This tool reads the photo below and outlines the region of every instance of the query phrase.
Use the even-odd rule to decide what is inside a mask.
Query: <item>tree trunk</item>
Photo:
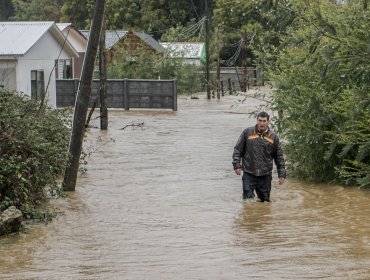
[[[101,29],[105,6],[105,0],[96,0],[89,39],[82,72],[80,86],[77,96],[74,111],[72,133],[69,147],[70,159],[67,165],[62,186],[65,191],[74,191],[76,183],[79,166],[79,160],[80,158],[85,130],[85,123],[87,114],[89,98],[91,93],[91,85],[95,61]]]
[[[106,48],[105,41],[105,18],[104,16],[102,26],[99,43],[99,64],[100,86],[100,92],[99,90],[100,96],[100,126],[102,130],[107,130],[108,128],[108,111],[106,102],[107,92],[107,72],[106,65],[105,46]]]
[[[216,77],[217,83],[216,81],[217,91],[217,98],[220,99],[220,67],[221,61],[220,63],[221,58],[220,57],[221,53],[220,38],[219,34],[219,30],[217,27],[216,31],[217,37],[217,70],[216,74],[217,78]]]

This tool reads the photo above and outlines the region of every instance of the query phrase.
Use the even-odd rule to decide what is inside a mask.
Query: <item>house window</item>
[[[44,75],[44,71],[42,70],[31,70],[31,98],[37,100],[42,100],[45,96],[45,92]]]
[[[58,61],[58,79],[71,79],[73,78],[72,63],[72,59],[62,59]]]

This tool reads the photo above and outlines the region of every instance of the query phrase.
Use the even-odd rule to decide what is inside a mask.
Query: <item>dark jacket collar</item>
[[[265,131],[262,131],[264,132],[258,130],[257,126],[256,124],[254,130],[255,134],[258,134],[264,136],[269,136],[270,132],[270,128],[268,126]]]

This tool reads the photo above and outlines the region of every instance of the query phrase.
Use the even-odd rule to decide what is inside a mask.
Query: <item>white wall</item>
[[[17,68],[17,73],[16,77],[17,83],[17,90],[21,91],[30,96],[31,96],[31,70],[43,70],[44,72],[45,87],[46,93],[46,100],[49,105],[56,108],[56,90],[55,73],[54,64],[61,50],[61,46],[55,39],[50,32],[46,32],[40,39],[24,56],[19,58]],[[70,58],[65,51],[62,51],[59,58],[64,59]],[[49,76],[50,78],[49,86],[48,84]]]

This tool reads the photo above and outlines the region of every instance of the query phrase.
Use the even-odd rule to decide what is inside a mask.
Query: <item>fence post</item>
[[[128,79],[124,79],[124,87],[123,91],[124,103],[125,110],[129,110],[129,101],[128,84]]]
[[[232,89],[231,78],[228,78],[228,90],[230,96],[232,93]]]
[[[177,93],[176,80],[173,80],[173,98],[174,98],[173,102],[174,102],[173,106],[173,110],[176,111],[177,111]]]

